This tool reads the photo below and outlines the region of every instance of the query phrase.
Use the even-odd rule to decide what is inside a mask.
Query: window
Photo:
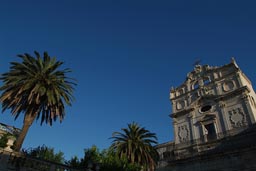
[[[205,112],[209,111],[212,107],[211,105],[206,105],[201,108],[201,112]]]

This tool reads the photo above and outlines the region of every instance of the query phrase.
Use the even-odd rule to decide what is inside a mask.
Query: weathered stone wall
[[[3,149],[0,149],[0,171],[46,171],[61,171],[65,170],[74,171],[78,171],[87,170],[85,169],[74,169],[69,167],[69,166],[53,162],[44,160],[36,159],[38,158],[33,158],[25,156],[22,154],[17,152],[13,152],[7,151]]]
[[[155,171],[255,171],[256,169],[256,147],[253,148],[249,148],[244,150],[238,150],[234,152],[230,153],[222,153],[207,155],[203,155],[187,159],[179,160],[174,161],[170,162],[168,166],[164,168],[160,168]]]
[[[208,148],[208,150],[201,150],[197,152],[189,150],[192,147],[184,148],[191,152],[180,156],[177,152],[177,147],[170,149],[169,153],[174,153],[173,158],[162,158],[159,163],[157,171],[256,171],[256,123],[254,125],[242,132],[233,136],[226,137],[218,141],[210,142],[197,146],[199,149],[204,148]],[[168,151],[167,147],[164,147],[166,151]],[[161,145],[159,148],[163,148]],[[209,148],[212,146],[214,148]]]

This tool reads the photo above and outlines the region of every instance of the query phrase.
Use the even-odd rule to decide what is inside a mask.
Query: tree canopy
[[[24,115],[24,120],[22,129],[15,145],[15,150],[18,151],[20,150],[27,132],[34,120],[41,119],[41,124],[46,123],[52,125],[52,122],[57,120],[57,117],[61,122],[65,115],[65,104],[70,105],[73,100],[74,100],[73,93],[75,83],[74,79],[67,77],[67,73],[71,72],[70,68],[61,69],[63,62],[57,61],[55,57],[50,57],[45,51],[42,58],[39,53],[35,51],[35,57],[34,57],[27,53],[17,56],[23,61],[19,62],[11,62],[10,70],[7,72],[2,74],[0,78],[3,82],[3,84],[0,88],[1,93],[0,98],[0,102],[2,102],[2,111],[9,109],[16,120],[22,112]]]
[[[157,138],[155,133],[152,133],[143,127],[141,127],[136,123],[132,122],[134,123],[128,124],[128,128],[121,128],[122,132],[114,132],[112,136],[113,142],[111,147],[116,154],[121,158],[127,158],[127,160],[131,163],[135,163],[140,165],[144,168],[148,168],[152,170],[153,170],[155,166],[158,159],[158,154],[156,150],[153,145],[157,144]]]
[[[62,151],[56,152],[55,151],[53,147],[47,147],[46,145],[42,145],[35,148],[30,148],[26,150],[23,151],[27,156],[34,157],[36,158],[50,161],[63,164],[65,163],[64,153]]]

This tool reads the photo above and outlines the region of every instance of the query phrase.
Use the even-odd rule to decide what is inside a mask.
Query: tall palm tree
[[[4,73],[0,78],[4,84],[0,87],[0,91],[3,91],[0,96],[0,100],[2,103],[2,112],[9,108],[16,120],[23,112],[24,115],[23,126],[15,144],[14,149],[19,152],[21,148],[26,135],[31,125],[35,119],[37,120],[41,117],[41,124],[46,123],[52,125],[52,122],[57,120],[57,117],[61,122],[65,115],[65,104],[70,105],[74,99],[73,95],[74,85],[76,85],[74,80],[66,76],[66,74],[72,71],[68,68],[64,69],[59,69],[63,62],[57,61],[55,57],[50,57],[45,51],[42,58],[39,53],[35,51],[35,57],[32,56],[26,53],[22,55],[18,55],[22,60],[22,62],[10,62],[11,66],[9,72]]]
[[[153,170],[157,161],[158,157],[158,154],[156,150],[153,145],[158,143],[157,142],[157,138],[155,133],[152,133],[144,128],[139,126],[138,124],[133,122],[134,123],[128,124],[128,128],[124,128],[120,129],[124,132],[114,132],[112,136],[113,141],[111,147],[116,154],[121,158],[126,158],[129,162],[138,164],[142,166],[146,169],[148,169]]]

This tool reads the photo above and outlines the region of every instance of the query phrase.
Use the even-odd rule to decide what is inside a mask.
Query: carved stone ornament
[[[223,108],[227,105],[222,101],[219,102],[219,107],[222,108]]]
[[[184,142],[188,141],[188,135],[189,131],[187,127],[187,125],[182,125],[184,126],[180,126],[178,129],[178,134],[180,142]]]
[[[176,105],[176,109],[179,110],[184,108],[185,106],[185,102],[183,101],[178,101]]]
[[[201,74],[202,70],[202,66],[200,65],[195,65],[194,70],[196,74]]]
[[[229,119],[231,124],[233,128],[238,128],[246,125],[246,123],[245,114],[243,113],[241,108],[236,108],[238,109],[234,109],[228,112],[229,114]]]
[[[224,83],[223,84],[223,89],[225,92],[233,90],[235,87],[234,82],[230,80],[231,81],[228,81]]]
[[[242,99],[247,100],[248,100],[249,96],[249,94],[245,93],[242,94]]]

